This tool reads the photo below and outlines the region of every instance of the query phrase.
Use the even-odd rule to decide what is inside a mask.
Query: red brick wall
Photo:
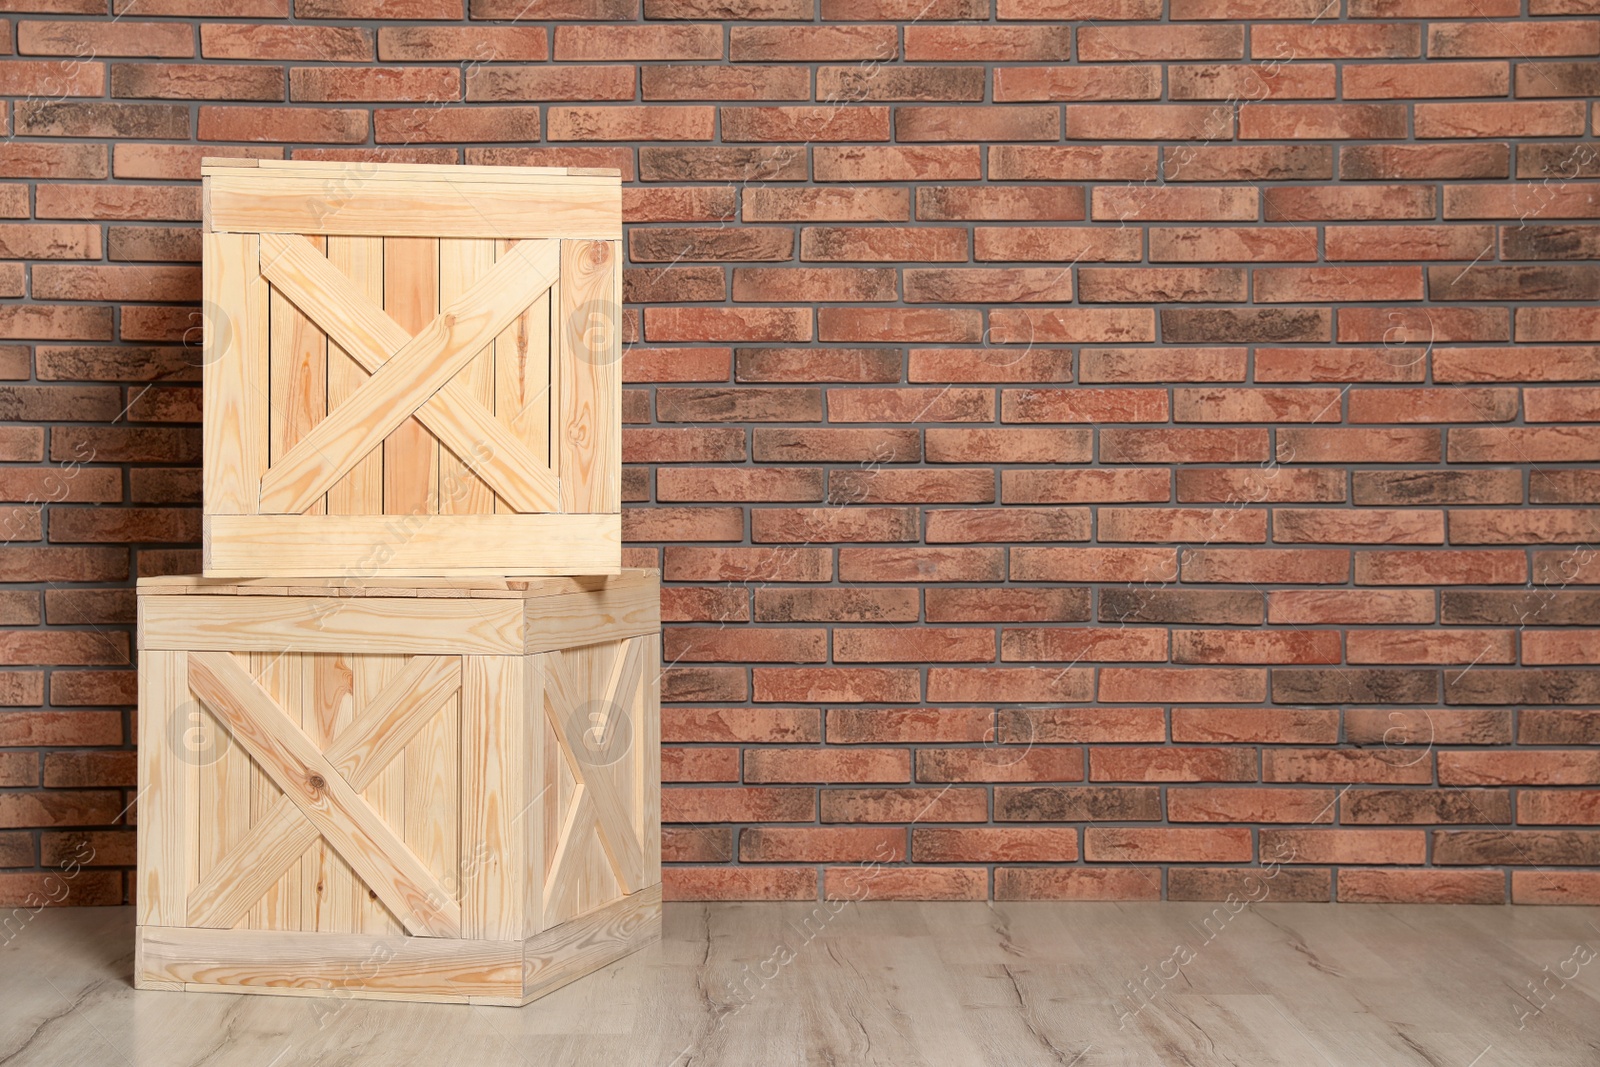
[[[0,21],[9,137],[0,148],[0,354],[6,541],[0,552],[0,900],[15,905],[57,883],[72,904],[121,901],[131,857],[131,578],[198,567],[197,168],[201,154],[619,166],[628,181],[626,484],[629,561],[665,569],[667,886],[674,897],[812,898],[819,892],[966,898],[1215,898],[1263,864],[1275,899],[1600,902],[1600,562],[1600,265],[1600,157],[1593,142],[1600,31],[1593,0],[924,0],[641,0],[344,0],[205,0],[144,0],[112,19],[103,0],[10,0]]]

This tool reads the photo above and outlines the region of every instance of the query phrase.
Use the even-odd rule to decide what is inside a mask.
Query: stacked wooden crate
[[[659,934],[659,575],[620,568],[620,182],[614,171],[220,160],[205,163],[205,575],[139,582],[140,730],[138,986],[521,1004],[650,942]]]

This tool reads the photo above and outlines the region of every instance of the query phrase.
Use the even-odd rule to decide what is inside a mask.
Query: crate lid
[[[363,579],[336,577],[209,578],[199,575],[176,575],[139,578],[137,585],[138,595],[226,595],[530,599],[576,592],[597,592],[607,587],[658,581],[661,573],[656,569],[624,568],[620,574],[549,577],[501,577],[495,576],[448,578],[406,577],[379,577]]]

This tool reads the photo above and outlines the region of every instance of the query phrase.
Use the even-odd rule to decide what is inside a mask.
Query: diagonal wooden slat
[[[396,428],[445,387],[449,381],[554,281],[559,267],[559,242],[526,241],[518,243],[477,283],[375,369],[368,383],[331,413],[266,472],[261,480],[260,512],[300,514]],[[318,317],[318,322],[331,322],[360,309],[341,307],[336,315]],[[263,268],[276,269],[277,255],[263,256]],[[460,411],[445,397],[445,407],[460,416]],[[340,346],[350,350],[349,338],[339,337]],[[485,427],[495,423],[486,413]]]
[[[547,915],[568,915],[576,910],[575,896],[579,888],[576,869],[583,861],[586,855],[584,843],[590,831],[599,829],[589,789],[580,783],[574,790],[566,816],[561,826],[544,891],[544,910]]]
[[[574,710],[583,691],[571,677],[564,654],[551,657],[547,705],[551,726],[578,783],[586,786],[601,828],[600,838],[620,882],[629,894],[643,888],[644,868],[642,846],[615,791],[593,781],[602,775],[577,755],[582,740],[572,734]],[[617,652],[619,658],[625,656],[629,641]]]
[[[353,282],[297,235],[266,234],[261,266],[263,276],[366,370],[372,373],[411,339],[411,335],[361,292]],[[470,395],[461,381],[452,380],[415,413],[428,429],[518,511],[559,511],[559,484],[550,467]]]
[[[460,910],[455,901],[397,835],[369,806],[270,696],[240,667],[230,653],[194,652],[189,655],[189,685],[306,818],[412,933],[423,936],[460,937]]]
[[[356,791],[364,790],[374,777],[404,750],[405,746],[421,727],[431,719],[441,703],[461,687],[460,658],[455,656],[417,656],[341,731],[324,755]]]
[[[271,889],[285,871],[318,840],[318,831],[287,796],[283,796],[224,858],[214,866],[204,881],[190,893],[187,916],[189,926],[231,929],[248,913],[253,904]]]

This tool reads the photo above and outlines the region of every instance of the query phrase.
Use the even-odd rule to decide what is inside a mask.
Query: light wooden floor
[[[131,988],[131,909],[64,909],[39,913],[0,950],[0,1065],[186,1067],[283,1067],[290,1064],[507,1067],[523,1065],[916,1065],[1143,1065],[1541,1067],[1600,1064],[1600,956],[1600,914],[1595,909],[1263,904],[1230,916],[1196,904],[847,904],[836,916],[800,905],[668,905],[664,943],[521,1010],[136,991]],[[1143,979],[1153,995],[1135,1001],[1125,985]],[[1544,985],[1536,1000],[1522,998],[1528,982]]]

